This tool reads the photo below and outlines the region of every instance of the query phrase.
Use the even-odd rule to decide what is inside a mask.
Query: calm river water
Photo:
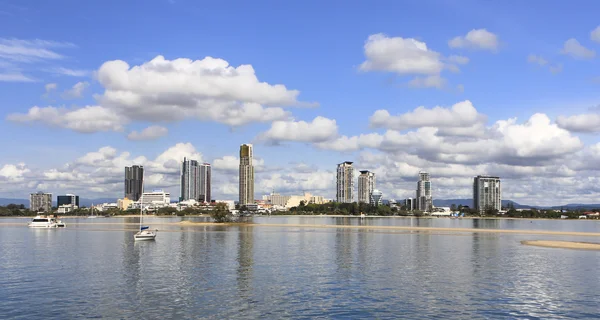
[[[591,241],[600,242],[599,237],[583,237],[482,233],[444,233],[397,230],[278,227],[159,225],[165,222],[177,222],[182,218],[149,218],[146,223],[160,229],[156,241],[133,243],[133,232],[137,219],[100,218],[96,219],[64,219],[68,225],[66,229],[38,230],[26,228],[27,219],[0,219],[0,318],[45,319],[99,318],[120,319],[247,319],[313,318],[378,319],[436,318],[441,319],[600,319],[600,252],[522,246],[519,241],[537,239]],[[254,223],[385,225],[600,232],[600,222],[584,221],[366,218],[294,217],[256,217]]]

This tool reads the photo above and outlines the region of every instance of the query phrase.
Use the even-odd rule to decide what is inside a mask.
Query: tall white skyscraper
[[[336,201],[340,203],[353,203],[353,169],[352,162],[347,161],[337,165],[337,176],[336,183],[337,187],[336,196]]]
[[[240,147],[239,180],[239,205],[254,204],[255,201],[254,196],[254,178],[253,155],[253,148],[252,144],[242,144]]]
[[[420,211],[431,212],[433,206],[432,203],[432,194],[431,190],[430,173],[422,171],[419,174],[419,179],[416,192],[416,209]]]
[[[371,195],[375,189],[376,180],[375,177],[375,173],[371,172],[367,170],[362,170],[358,178],[358,202],[370,203]]]
[[[179,199],[183,201],[190,200],[199,200],[200,178],[200,169],[198,161],[184,158],[182,165],[181,174],[181,199]]]
[[[473,201],[474,203],[473,208],[481,213],[488,209],[501,211],[501,182],[499,177],[489,176],[481,176],[481,175],[474,178],[473,189]]]

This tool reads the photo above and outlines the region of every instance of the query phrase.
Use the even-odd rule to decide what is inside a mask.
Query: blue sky
[[[418,170],[431,170],[436,198],[470,197],[470,177],[476,173],[504,175],[504,198],[534,204],[551,204],[566,201],[595,202],[595,168],[588,164],[596,155],[598,113],[590,108],[599,105],[600,73],[597,54],[600,44],[593,31],[600,25],[600,3],[582,0],[573,5],[563,1],[395,1],[200,2],[176,1],[114,1],[92,2],[70,1],[0,1],[0,107],[4,134],[11,139],[1,139],[0,196],[23,197],[39,188],[55,193],[75,191],[84,196],[121,196],[121,165],[143,155],[149,168],[156,168],[154,184],[177,193],[175,166],[160,155],[175,146],[173,155],[194,154],[215,165],[214,195],[224,199],[236,199],[237,178],[233,165],[240,143],[253,142],[259,162],[256,197],[273,188],[287,194],[306,190],[332,198],[335,164],[345,160],[355,161],[358,169],[372,169],[378,176],[378,186],[388,199],[412,196]],[[223,118],[202,116],[213,108],[206,98],[214,93],[206,91],[191,93],[177,87],[158,92],[144,86],[153,81],[168,81],[177,74],[147,76],[119,92],[145,92],[140,99],[168,99],[173,109],[190,111],[172,119],[174,112],[147,116],[144,105],[131,105],[110,95],[118,78],[113,69],[100,72],[102,64],[121,59],[132,67],[145,65],[160,54],[170,66],[175,59],[201,60],[208,56],[226,61],[232,68],[251,64],[257,81],[244,84],[231,78],[219,83],[230,104],[258,103],[281,115],[248,119],[240,116],[241,126]],[[161,127],[160,136],[150,140],[129,140],[129,133],[151,127]],[[286,94],[298,89],[298,96],[277,98],[273,90],[259,91],[258,82],[285,86]],[[463,112],[450,113],[452,105],[466,101],[484,118],[470,119]],[[35,118],[26,115],[33,106],[55,108],[53,114]],[[110,114],[105,120],[90,112],[66,115],[87,106],[95,106]],[[398,118],[375,125],[371,118],[381,108]],[[343,140],[371,133],[374,140],[351,146],[341,144]],[[547,116],[549,123],[528,127],[527,122],[537,112]],[[114,149],[88,161],[80,160],[87,154],[107,147]],[[509,130],[499,130],[495,123],[513,118]],[[562,186],[550,195],[537,191],[547,185]],[[441,133],[447,127],[462,128],[469,134]],[[432,112],[401,118],[421,106]],[[203,84],[191,71],[185,83]],[[426,51],[410,51],[414,43],[426,45]],[[191,96],[197,105],[177,105]],[[313,122],[317,116],[325,119],[319,126]],[[131,156],[115,160],[124,151]]]

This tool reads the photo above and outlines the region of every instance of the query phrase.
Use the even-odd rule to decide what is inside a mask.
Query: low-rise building
[[[131,208],[134,201],[127,198],[123,198],[125,199],[118,199],[117,204],[118,209],[125,211]]]

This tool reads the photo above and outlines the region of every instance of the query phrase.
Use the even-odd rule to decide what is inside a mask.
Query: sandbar
[[[540,240],[532,240],[530,241],[521,241],[522,244],[527,245],[554,248],[576,249],[583,250],[600,250],[600,243],[581,242],[571,241],[562,241]]]

